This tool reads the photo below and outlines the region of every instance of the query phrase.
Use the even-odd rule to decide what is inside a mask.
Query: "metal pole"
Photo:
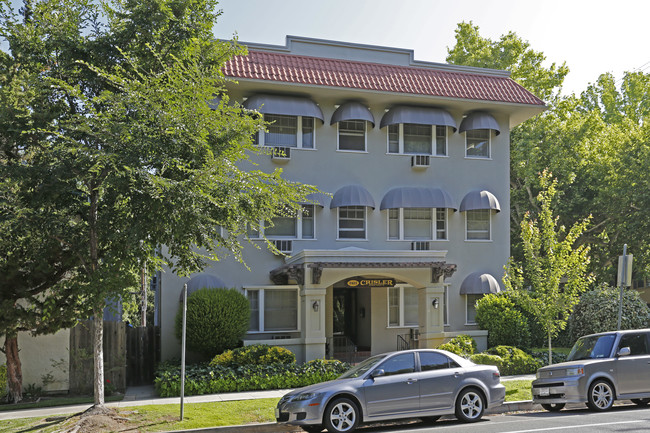
[[[186,340],[186,323],[187,301],[187,284],[184,284],[183,291],[183,304],[182,327],[182,337],[181,360],[181,378],[180,401],[180,420],[182,421],[184,417],[184,396],[185,374],[185,362]]]
[[[626,258],[627,252],[627,244],[624,244],[623,250],[622,271],[620,282],[619,304],[617,326],[617,330],[621,329],[622,314],[623,294],[623,288],[627,283],[626,279],[627,273],[627,262]]]

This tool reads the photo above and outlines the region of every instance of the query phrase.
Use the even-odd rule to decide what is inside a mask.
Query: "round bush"
[[[503,360],[499,355],[492,355],[484,352],[482,353],[472,355],[469,359],[473,362],[477,364],[482,364],[493,365],[498,367],[500,372],[502,371],[503,367],[502,368]]]
[[[445,350],[451,352],[460,356],[467,357],[475,353],[476,349],[476,343],[472,337],[463,334],[460,334],[449,341],[439,346],[438,349]]]
[[[534,357],[515,347],[502,345],[488,349],[485,353],[498,356],[502,359],[502,363],[499,367],[500,373],[504,375],[534,374],[541,365]]]
[[[293,364],[296,362],[295,355],[289,350],[285,348],[277,346],[270,346],[262,344],[241,347],[232,350],[228,350],[214,357],[210,364],[212,366],[219,365],[227,367],[237,367],[245,365],[261,365],[284,364]]]
[[[511,345],[519,347],[529,347],[530,343],[530,333],[527,319],[509,298],[503,295],[493,294],[489,294],[480,299],[477,303],[476,312],[476,321],[481,329],[488,330],[488,347],[493,347],[501,345]]]
[[[575,307],[568,321],[568,330],[571,344],[582,336],[595,333],[615,330],[617,326],[619,302],[619,288],[602,287],[593,291],[585,293],[581,296],[579,303]],[[623,308],[621,324],[621,329],[635,329],[647,327],[650,310],[637,291],[630,289],[623,289]]]
[[[213,289],[204,288],[193,293],[188,297],[187,314],[187,327],[186,340],[188,349],[209,357],[228,349],[236,347],[249,328],[250,308],[247,298],[235,289],[227,289],[223,288]],[[177,312],[175,326],[176,335],[180,340],[182,332],[182,303]]]

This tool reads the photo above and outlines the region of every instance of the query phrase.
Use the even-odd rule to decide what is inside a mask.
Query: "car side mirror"
[[[617,354],[619,357],[628,356],[631,354],[631,351],[629,347],[624,347],[620,349],[619,350]]]
[[[374,371],[371,373],[371,376],[373,379],[377,377],[381,377],[385,375],[385,371],[383,369],[379,369]]]

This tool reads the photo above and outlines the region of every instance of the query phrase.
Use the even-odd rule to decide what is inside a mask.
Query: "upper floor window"
[[[338,208],[338,239],[366,239],[366,206],[343,206]]]
[[[396,208],[388,210],[388,239],[393,240],[447,240],[447,211],[443,208],[436,209],[426,208]]]
[[[314,117],[269,114],[264,114],[264,120],[268,122],[267,131],[262,133],[254,140],[255,144],[270,146],[289,147],[312,149],[314,148]]]
[[[366,151],[366,120],[346,120],[338,122],[338,150],[355,151]]]
[[[475,130],[470,130],[466,131],[466,157],[479,158],[490,158],[490,138],[491,134],[489,129],[477,129]]]
[[[491,223],[490,219],[491,209],[476,209],[466,211],[466,240],[491,240]]]
[[[315,235],[315,226],[314,205],[302,205],[302,210],[297,216],[289,214],[289,211],[283,214],[278,215],[272,218],[272,224],[266,224],[260,223],[259,229],[256,227],[249,228],[248,233],[249,237],[254,238],[258,238],[263,235],[270,239],[314,239]]]
[[[440,156],[447,156],[447,126],[411,124],[406,123],[404,124],[394,124],[388,126],[388,152],[399,154],[422,154]]]

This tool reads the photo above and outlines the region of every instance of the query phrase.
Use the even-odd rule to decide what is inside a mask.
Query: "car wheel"
[[[339,398],[334,400],[327,406],[324,417],[325,426],[330,433],[351,432],[355,430],[359,423],[360,412],[356,404],[348,398]]]
[[[587,404],[590,409],[594,411],[604,411],[610,409],[614,401],[614,391],[612,386],[607,380],[596,380],[590,385],[588,393],[588,400]]]
[[[565,407],[565,403],[556,403],[554,404],[544,404],[540,405],[547,411],[552,412],[557,412],[561,410]]]
[[[650,402],[650,398],[642,398],[640,399],[631,399],[632,402],[638,406],[647,406]]]
[[[439,420],[442,417],[440,416],[429,416],[427,417],[423,417],[422,416],[421,421],[428,424],[432,424]]]
[[[309,433],[320,433],[323,429],[324,428],[320,425],[303,425],[299,427],[303,428],[301,429]]]
[[[456,402],[455,414],[458,419],[464,422],[475,422],[480,420],[484,412],[485,404],[482,394],[476,388],[468,388],[461,392]]]

